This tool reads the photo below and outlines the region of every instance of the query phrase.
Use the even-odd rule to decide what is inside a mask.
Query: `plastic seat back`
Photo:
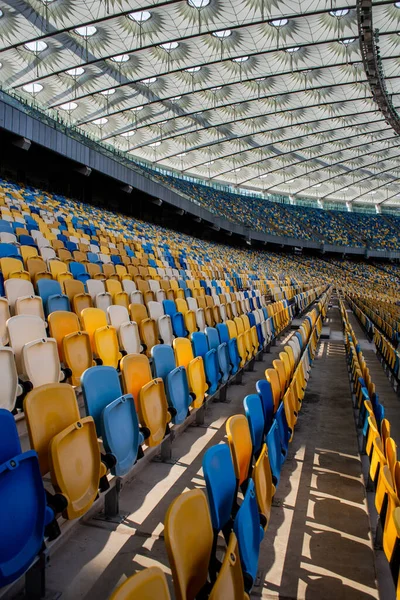
[[[7,322],[7,328],[9,336],[10,344],[14,352],[18,373],[23,373],[22,358],[22,350],[24,345],[33,340],[46,338],[47,334],[45,324],[43,320],[40,317],[32,315],[19,315],[10,318]]]
[[[23,279],[18,279],[9,279],[4,282],[5,291],[9,305],[10,305],[11,314],[14,314],[15,310],[15,304],[16,300],[20,297],[28,296],[32,296],[35,294],[33,286],[31,282]]]
[[[236,479],[230,451],[226,444],[218,444],[208,449],[204,455],[202,464],[208,499],[212,524],[214,532],[219,532],[228,525],[231,520],[234,505],[236,498]]]
[[[129,578],[121,585],[116,589],[109,600],[132,600],[136,599],[145,600],[172,600],[169,592],[167,580],[162,570],[158,567],[153,566],[142,570]]]
[[[266,436],[266,444],[268,449],[268,453],[274,485],[278,484],[280,479],[280,475],[283,458],[281,448],[281,444],[278,427],[276,420],[274,420]]]
[[[48,318],[49,330],[50,336],[56,340],[58,348],[60,359],[63,360],[63,351],[62,344],[64,336],[80,331],[80,327],[79,320],[76,314],[68,311],[59,311],[50,314]]]
[[[91,417],[85,417],[70,425],[51,439],[49,451],[50,472],[54,489],[65,496],[68,502],[67,507],[63,514],[68,519],[74,519],[83,515],[90,507],[98,496],[99,481],[102,471],[95,424]],[[77,467],[71,470],[71,464]]]
[[[174,353],[172,348],[169,345],[161,344],[160,345],[154,346],[151,354],[153,359],[154,371],[155,376],[162,378],[165,384],[167,376],[171,372],[176,368],[175,359]]]
[[[8,347],[0,347],[0,371],[2,375],[0,390],[0,407],[11,411],[14,409],[19,389],[18,376],[15,363],[13,350]]]
[[[173,416],[172,420],[174,424],[182,423],[186,418],[188,414],[189,408],[193,400],[189,390],[189,384],[186,369],[183,366],[177,367],[167,374],[165,381],[165,386],[168,402],[176,411],[176,415]],[[172,354],[173,353],[172,349],[168,346],[171,350]]]
[[[118,374],[116,370],[109,366],[94,366],[84,372],[81,378],[82,391],[87,415],[93,417],[97,429],[98,435],[102,435],[101,414],[105,407],[116,399],[122,396],[122,392]]]
[[[145,440],[147,445],[152,446],[156,446],[160,444],[165,435],[167,425],[170,419],[170,415],[168,412],[168,406],[163,382],[161,378],[157,378],[144,385],[139,392],[138,410],[140,423],[149,429],[149,437]]]
[[[89,334],[86,332],[79,331],[67,335],[63,338],[62,345],[62,349],[65,366],[72,370],[72,375],[71,379],[72,385],[78,386],[80,385],[81,377],[85,370],[93,366],[94,363],[93,358]]]
[[[244,584],[246,591],[250,591],[254,583],[257,574],[260,545],[264,535],[263,529],[260,525],[260,520],[255,493],[254,482],[250,479],[243,501],[236,516],[234,524],[234,532],[238,540],[240,557],[244,578]]]
[[[165,519],[165,541],[174,584],[175,592],[177,600],[195,599],[207,581],[208,571],[212,548],[213,538],[212,527],[206,498],[203,491],[196,489],[181,494],[173,501],[168,510]]]
[[[147,356],[140,354],[128,354],[122,358],[120,365],[122,376],[123,386],[125,393],[131,394],[135,401],[136,408],[138,409],[138,402],[140,389],[152,380],[152,375],[149,360]]]
[[[81,316],[81,320],[83,329],[88,333],[91,343],[92,349],[95,353],[95,347],[94,334],[97,329],[107,326],[107,322],[106,315],[101,309],[97,308],[87,308],[82,311]]]
[[[143,440],[139,430],[139,425],[133,397],[128,394],[115,399],[104,407],[101,414],[101,426],[104,445],[106,451],[112,454],[116,457],[117,462],[112,472],[117,476],[122,476],[126,474],[131,470],[137,459],[139,445]]]
[[[49,448],[52,438],[73,423],[79,420],[79,411],[75,393],[72,387],[67,384],[54,383],[45,385],[35,388],[27,394],[24,400],[24,410],[31,447],[36,451],[38,455],[41,473],[44,475],[49,471]]]
[[[282,402],[278,408],[275,414],[275,420],[278,425],[279,435],[281,442],[282,455],[285,459],[287,453],[290,437],[291,439],[291,432],[287,421],[284,403]]]
[[[270,519],[272,502],[275,491],[275,486],[273,485],[271,468],[269,460],[267,445],[263,444],[260,454],[253,469],[252,476],[254,483],[258,508],[260,513],[264,518],[265,522],[263,524],[265,530],[267,529]]]
[[[274,404],[274,411],[276,412],[279,406],[280,401],[282,397],[282,392],[278,372],[274,369],[268,368],[265,372],[266,379],[271,388],[271,393]]]
[[[128,355],[131,354],[136,354],[140,353],[143,349],[141,343],[138,326],[136,322],[132,321],[128,321],[120,324],[118,335],[121,349],[125,351]]]
[[[27,570],[43,546],[45,524],[50,521],[53,515],[49,518],[49,509],[46,509],[46,498],[36,452],[32,451],[22,453],[19,444],[11,444],[12,455],[0,461],[0,494],[2,501],[0,515],[1,542],[0,547],[0,588],[13,582]],[[4,409],[0,409],[0,425],[2,432],[2,437],[13,438],[18,442],[18,436],[13,416]],[[21,510],[21,501],[23,501],[23,510]]]
[[[174,350],[176,363],[178,366],[182,366],[187,369],[189,364],[194,358],[192,347],[190,340],[186,338],[177,337],[173,342],[173,346]]]
[[[258,394],[252,394],[246,396],[243,401],[243,404],[250,431],[251,438],[253,446],[253,451],[254,455],[258,456],[264,442],[265,426],[264,414],[261,399]]]
[[[130,321],[129,313],[126,307],[121,305],[113,305],[108,307],[107,312],[110,325],[114,327],[118,332],[122,323],[126,323]]]
[[[245,415],[234,415],[227,420],[226,429],[228,441],[234,467],[236,478],[240,486],[247,480],[250,475],[250,471],[253,449],[249,426]]]
[[[49,383],[56,383],[60,381],[61,377],[61,369],[56,340],[52,338],[43,338],[25,344],[22,350],[22,370],[34,387],[40,386]]]
[[[107,326],[96,329],[94,333],[94,344],[95,352],[102,361],[103,365],[112,367],[117,370],[122,355],[119,351],[119,346],[117,334],[115,327]]]
[[[235,535],[232,531],[221,568],[216,581],[213,586],[209,600],[249,600],[249,596],[244,592],[244,583],[243,574],[240,561],[238,543]]]

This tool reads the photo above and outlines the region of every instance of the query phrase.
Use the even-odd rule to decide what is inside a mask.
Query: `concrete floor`
[[[309,600],[365,600],[378,597],[370,524],[352,409],[339,311],[336,306],[328,313],[331,329],[331,339],[320,341],[304,403],[273,506],[271,524],[262,545],[260,563],[260,580],[253,590],[252,597]],[[47,575],[48,589],[62,593],[64,600],[106,600],[114,588],[137,570],[150,565],[160,565],[171,581],[163,537],[163,524],[165,513],[171,501],[184,490],[204,486],[201,463],[204,452],[208,447],[222,441],[225,436],[225,421],[231,415],[241,411],[244,395],[255,392],[255,385],[285,343],[284,337],[261,362],[256,364],[254,373],[245,373],[243,385],[232,386],[229,391],[230,404],[212,403],[206,417],[207,428],[191,427],[175,441],[173,454],[176,464],[150,463],[139,476],[123,488],[121,496],[121,511],[127,515],[122,524],[106,523],[93,519],[75,526],[68,540],[51,559]],[[382,600],[392,600],[385,596],[381,596]]]

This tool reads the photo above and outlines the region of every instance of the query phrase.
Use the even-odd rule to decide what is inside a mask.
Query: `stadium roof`
[[[119,0],[0,0],[0,79],[3,90],[18,94],[46,109],[57,109],[62,118],[137,158],[193,176],[260,190],[340,201],[400,206],[400,140],[374,102],[361,57],[356,4],[350,1],[294,0],[182,0],[142,2]],[[379,30],[379,46],[386,87],[395,108],[399,106],[400,74],[400,1],[373,4],[373,27]]]

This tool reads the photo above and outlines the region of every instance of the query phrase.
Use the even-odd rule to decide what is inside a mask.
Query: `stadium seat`
[[[209,349],[206,334],[203,332],[194,332],[191,336],[193,350],[196,357],[201,357],[203,361],[208,387],[209,394],[214,394],[218,388],[219,383],[221,379],[221,375],[219,367],[217,352],[215,349]]]
[[[133,600],[136,598],[142,600],[171,600],[166,578],[162,570],[159,567],[153,566],[142,570],[130,577],[113,592],[109,600]]]
[[[217,353],[219,367],[222,377],[222,384],[225,384],[228,380],[230,375],[231,369],[228,347],[226,343],[220,341],[218,332],[216,328],[206,327],[205,332],[210,350],[215,349]]]
[[[70,309],[70,305],[68,297],[62,294],[61,286],[58,281],[52,281],[45,279],[40,279],[37,283],[37,287],[39,294],[42,298],[46,316],[47,316],[52,312],[60,310],[69,311]]]
[[[31,383],[33,387],[35,387],[50,383],[56,383],[62,380],[62,375],[56,340],[52,338],[43,338],[31,341],[25,344],[22,349],[22,371]]]
[[[45,528],[54,518],[54,512],[46,506],[46,498],[36,452],[32,450],[22,453],[17,429],[13,415],[6,410],[0,408],[0,428],[2,432],[2,438],[0,444],[0,516],[1,538],[0,567],[0,587],[6,586],[20,577],[30,566],[43,547]]]
[[[280,478],[281,469],[284,459],[284,455],[282,454],[281,441],[277,422],[274,419],[266,436],[266,442],[272,475],[273,483],[276,487],[279,482]]]
[[[16,403],[17,397],[22,394],[22,388],[19,384],[14,355],[12,348],[6,347],[0,347],[0,371],[2,374],[2,384],[0,388],[0,407],[12,411],[14,408]]]
[[[7,320],[7,327],[10,344],[15,355],[18,375],[23,373],[22,352],[24,345],[32,341],[40,339],[45,339],[47,335],[44,321],[40,317],[33,315],[17,315]]]
[[[119,343],[116,329],[111,326],[107,325],[94,330],[94,345],[95,353],[102,362],[103,365],[112,367],[116,370],[119,366],[119,362],[122,357],[122,355],[119,350]]]
[[[185,368],[183,366],[175,367],[175,361],[174,352],[170,345],[161,344],[153,347],[152,354],[155,376],[163,380],[169,405],[175,409],[176,413],[172,420],[174,424],[182,423],[186,418],[188,414],[190,404],[192,403],[193,399],[189,392],[189,387]]]
[[[82,389],[87,414],[93,417],[98,435],[102,436],[105,450],[116,457],[116,464],[113,471],[115,475],[122,476],[128,473],[136,462],[140,444],[144,441],[140,433],[137,415],[133,398],[130,394],[122,395],[118,373],[114,368],[107,366],[95,366],[85,371],[81,379]]]
[[[148,436],[145,440],[146,444],[151,447],[159,445],[162,441],[168,428],[168,424],[171,419],[171,415],[169,411],[162,378],[157,378],[141,387],[139,393],[138,408],[139,420],[142,426],[147,428],[149,432]]]
[[[96,330],[107,326],[107,322],[106,313],[102,310],[98,308],[87,308],[82,311],[81,316],[81,321],[83,329],[88,333],[91,343],[92,351],[96,352],[95,342],[94,335]]]
[[[248,480],[250,476],[253,451],[252,441],[248,421],[244,415],[234,415],[228,419],[226,426],[226,431],[233,464],[238,485],[246,489]]]
[[[212,550],[213,538],[212,526],[207,502],[204,492],[198,489],[194,489],[180,495],[172,502],[166,514],[164,528],[165,542],[172,573],[175,592],[177,600],[187,600],[196,598],[210,587],[207,585],[208,569]]]
[[[132,320],[137,323],[139,329],[140,337],[144,350],[147,356],[150,357],[152,348],[159,343],[158,332],[156,322],[152,319],[148,318],[147,308],[141,304],[131,304],[129,308],[131,317]]]
[[[12,316],[15,314],[15,304],[18,299],[22,297],[31,296],[35,296],[34,288],[31,282],[23,279],[18,279],[9,279],[4,282],[5,291],[10,308],[10,312]]]
[[[239,370],[241,359],[238,352],[237,342],[235,338],[231,339],[229,336],[229,332],[226,323],[218,324],[217,323],[216,328],[218,332],[221,344],[226,343],[228,348],[230,362],[231,366],[231,370],[232,374],[236,374]]]
[[[177,337],[186,337],[188,334],[184,321],[183,313],[177,311],[176,305],[174,301],[170,300],[164,300],[163,305],[165,314],[169,315],[171,319],[174,335]]]
[[[254,483],[251,478],[243,499],[234,521],[234,532],[238,541],[240,558],[244,577],[244,586],[246,591],[250,592],[256,579],[258,567],[258,562],[261,542],[264,536],[264,531],[260,521],[255,492]]]
[[[210,511],[211,520],[214,533],[214,553],[216,549],[217,537],[219,532],[223,532],[227,541],[233,526],[233,517],[236,506],[236,496],[237,492],[236,477],[229,448],[226,444],[219,444],[213,446],[206,451],[203,458],[202,464]]]
[[[122,377],[123,386],[125,393],[132,395],[135,401],[136,408],[138,411],[139,393],[141,388],[152,380],[152,375],[149,360],[147,356],[139,354],[128,354],[122,358],[120,365]]]
[[[257,458],[264,444],[265,432],[266,428],[262,402],[259,394],[252,394],[246,396],[243,401],[244,410],[247,419],[251,437],[253,449],[253,453]]]
[[[240,561],[238,545],[237,539],[233,531],[230,536],[229,541],[221,568],[216,581],[212,589],[208,600],[225,600],[229,598],[229,600],[249,600],[249,596],[244,589],[244,581]]]
[[[206,381],[206,377],[204,369],[203,359],[200,357],[194,357],[190,340],[183,338],[174,338],[173,345],[175,355],[175,359],[177,366],[182,366],[186,369],[190,390],[195,397],[192,405],[196,408],[200,407],[203,403],[208,387]]]
[[[150,318],[154,319],[157,323],[158,328],[159,338],[162,344],[167,344],[171,346],[174,338],[171,320],[171,316],[164,314],[163,305],[159,302],[148,301],[147,307]]]

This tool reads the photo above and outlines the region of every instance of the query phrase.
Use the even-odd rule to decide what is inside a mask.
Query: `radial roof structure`
[[[361,57],[356,4],[349,0],[167,0],[150,2],[130,0],[0,0],[0,80],[3,89],[35,102],[45,110],[56,109],[67,122],[142,161],[204,179],[264,191],[336,201],[400,206],[400,139],[384,118],[373,98]],[[380,57],[387,91],[395,108],[400,106],[400,1],[373,3],[373,25],[379,32]]]

